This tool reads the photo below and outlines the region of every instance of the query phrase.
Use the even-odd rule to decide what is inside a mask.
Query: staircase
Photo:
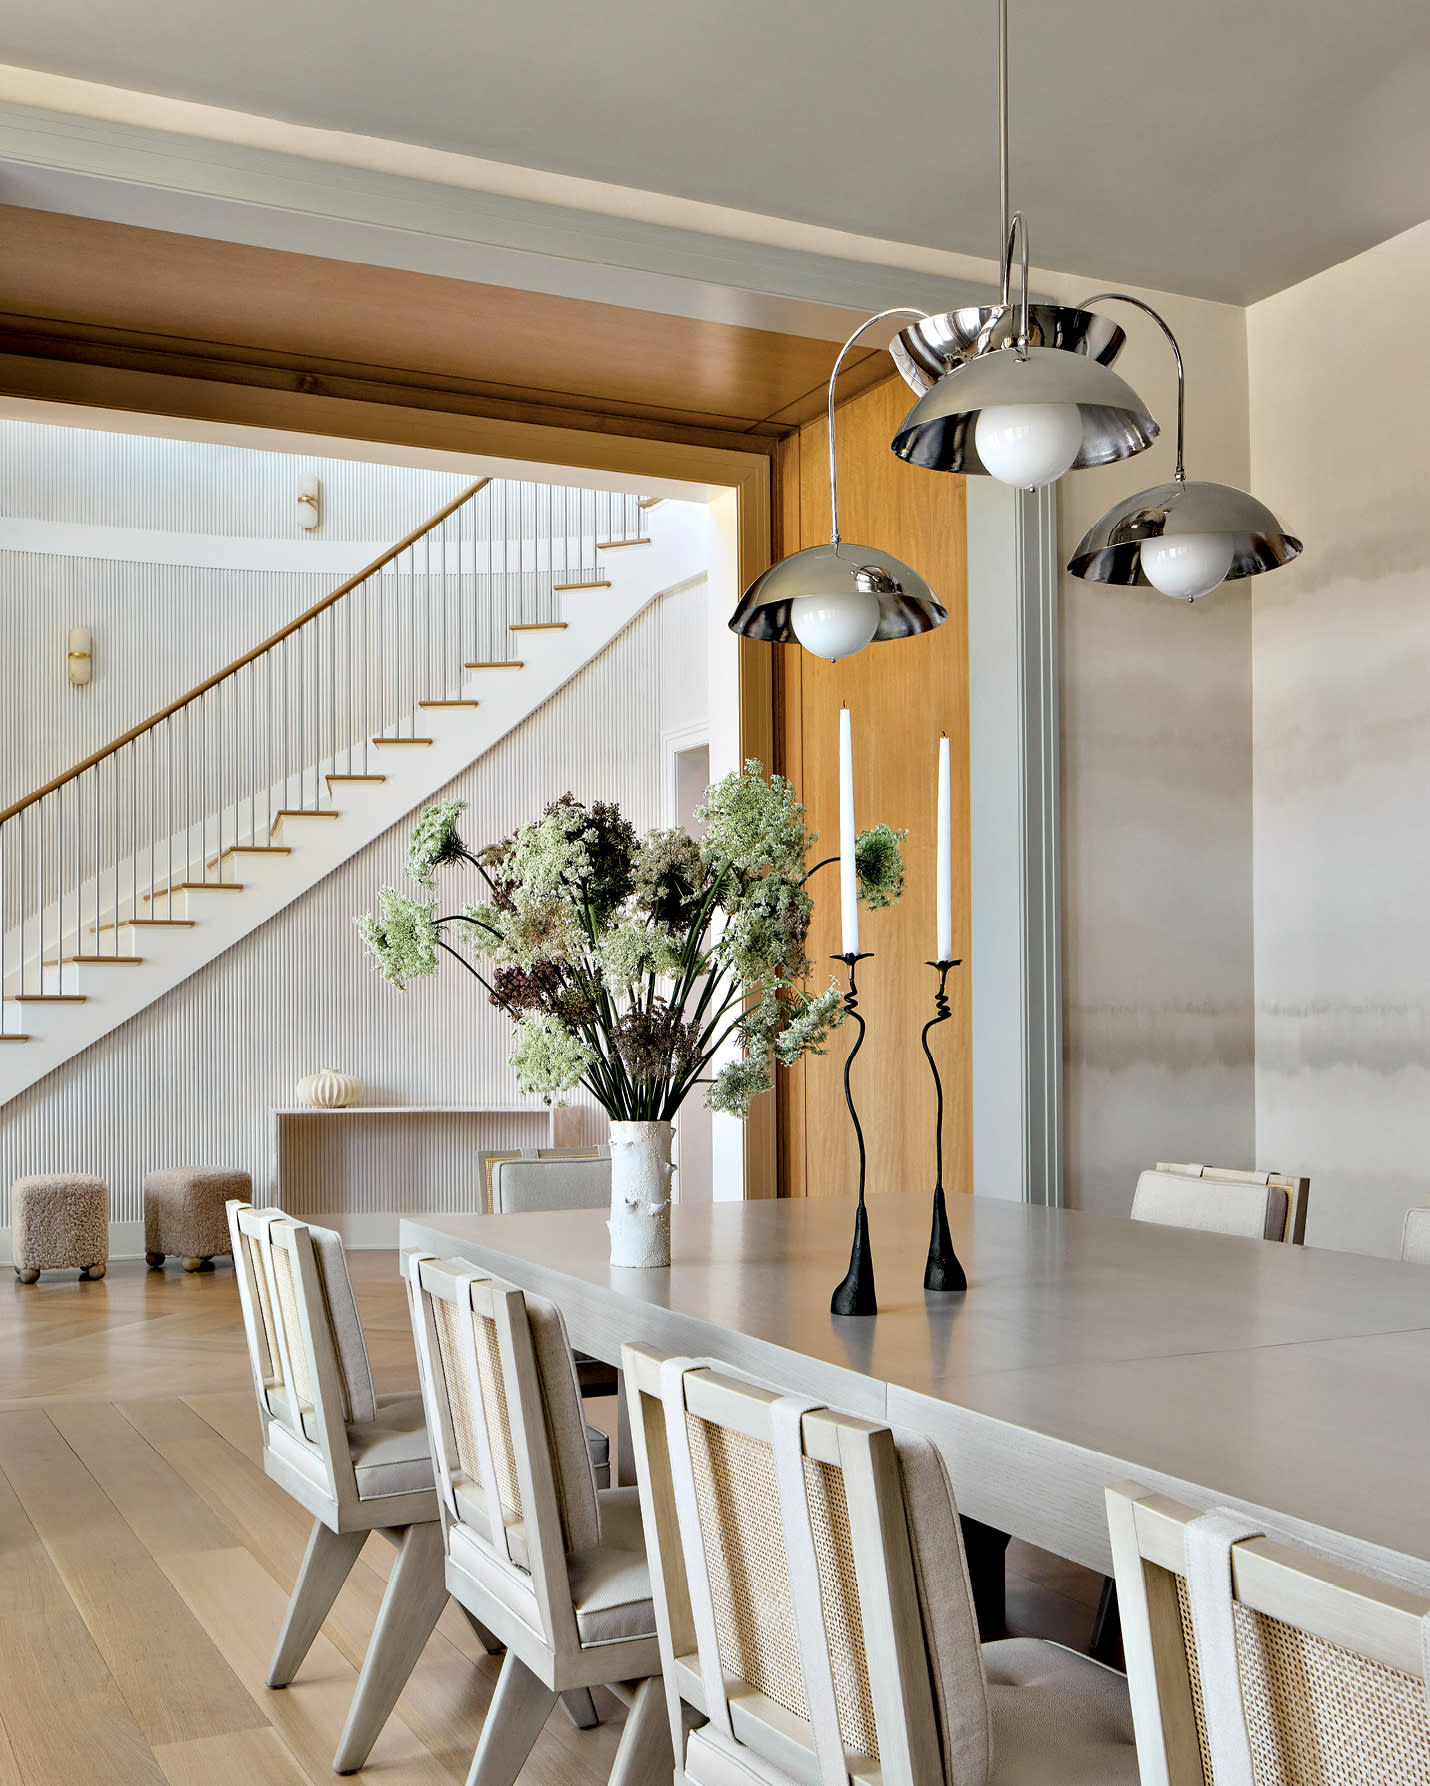
[[[0,1105],[146,1007],[268,919],[393,824],[405,819],[556,692],[662,591],[699,573],[707,565],[705,513],[694,505],[485,478],[259,647],[0,816]]]

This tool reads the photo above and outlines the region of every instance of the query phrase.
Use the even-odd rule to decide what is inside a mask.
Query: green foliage
[[[810,914],[808,853],[817,840],[789,783],[752,762],[709,788],[699,812],[708,829],[700,842],[677,828],[638,836],[613,804],[563,797],[513,835],[472,855],[455,830],[462,802],[444,802],[425,808],[413,833],[407,869],[420,886],[431,886],[442,867],[461,862],[482,877],[484,896],[441,918],[431,905],[382,889],[378,915],[354,920],[385,978],[397,985],[434,969],[439,944],[460,961],[515,1024],[512,1063],[521,1091],[558,1102],[580,1084],[617,1120],[668,1120],[697,1083],[707,1083],[709,1107],[745,1117],[754,1097],[771,1088],[773,1068],[822,1049],[844,1015],[837,986],[810,998],[802,988]],[[901,834],[880,825],[857,840],[861,893],[871,907],[890,904],[902,892]],[[714,1063],[734,1043],[739,1057]]]

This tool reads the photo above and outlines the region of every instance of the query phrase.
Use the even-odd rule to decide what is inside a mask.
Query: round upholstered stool
[[[245,1171],[192,1165],[149,1172],[145,1180],[143,1194],[146,1258],[151,1269],[161,1269],[168,1254],[178,1255],[186,1272],[212,1267],[212,1259],[232,1251],[225,1206],[229,1200],[252,1201],[251,1176]]]
[[[105,1276],[108,1253],[108,1192],[103,1180],[88,1176],[66,1174],[29,1176],[14,1180],[11,1190],[12,1257],[17,1277],[24,1283],[35,1283],[43,1269],[79,1268],[82,1277],[97,1279]]]

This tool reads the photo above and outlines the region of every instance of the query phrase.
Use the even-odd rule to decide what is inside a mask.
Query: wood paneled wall
[[[934,1176],[934,1091],[919,1037],[933,1011],[935,930],[935,805],[937,744],[942,731],[953,741],[953,953],[966,961],[969,945],[968,680],[964,480],[904,465],[889,451],[889,440],[911,403],[906,386],[892,379],[844,404],[837,413],[842,535],[849,540],[882,547],[918,569],[950,611],[946,625],[918,638],[876,645],[834,666],[792,645],[775,648],[777,765],[796,787],[822,840],[815,859],[838,850],[837,727],[842,702],[852,710],[856,819],[860,829],[882,821],[908,831],[906,888],[902,903],[882,912],[861,911],[861,947],[874,956],[859,966],[860,1009],[868,1024],[867,1040],[854,1069],[854,1089],[868,1149],[868,1191],[931,1190]],[[828,1054],[779,1073],[781,1109],[780,1189],[784,1195],[849,1195],[857,1186],[857,1150],[843,1102],[842,1067],[854,1030],[838,1031]],[[951,1019],[931,1035],[945,1085],[945,1186],[950,1190],[972,1190],[971,1017],[967,973],[959,968],[949,976]],[[777,536],[780,555],[829,539],[826,427],[821,419],[782,443],[779,462]],[[840,947],[837,870],[827,867],[810,883],[815,907],[809,947],[814,987],[845,970],[828,959]]]

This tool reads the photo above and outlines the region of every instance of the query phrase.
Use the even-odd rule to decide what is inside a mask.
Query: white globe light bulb
[[[1054,481],[1071,467],[1083,441],[1082,417],[1076,405],[1027,404],[985,408],[980,412],[975,427],[976,454],[988,473],[1000,481],[1019,488],[1035,488]]]
[[[1235,537],[1227,533],[1166,535],[1142,541],[1140,549],[1141,566],[1152,586],[1169,597],[1193,600],[1208,593],[1223,581],[1231,568],[1235,552]]]
[[[791,604],[790,618],[793,630],[802,645],[814,655],[833,661],[855,654],[870,643],[878,626],[880,616],[878,596],[858,589],[852,585],[846,590],[796,597]]]

